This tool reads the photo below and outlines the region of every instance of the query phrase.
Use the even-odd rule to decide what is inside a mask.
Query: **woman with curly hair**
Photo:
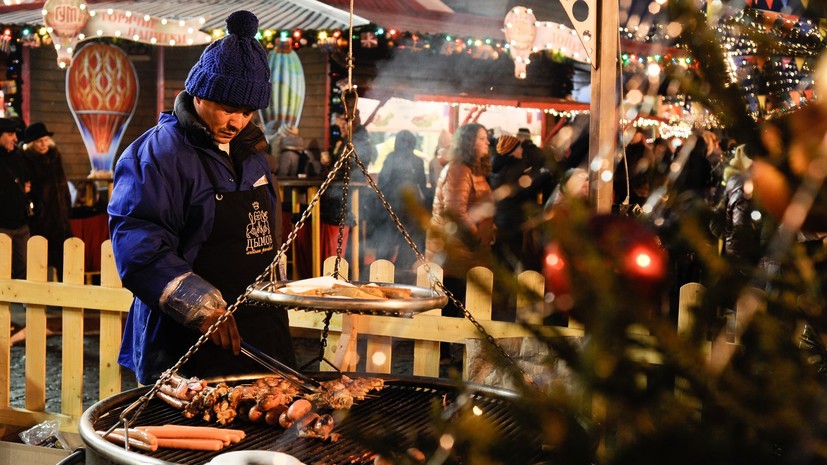
[[[479,124],[471,123],[460,127],[454,135],[449,152],[449,162],[443,169],[437,182],[433,204],[432,216],[426,238],[426,259],[441,265],[444,272],[443,285],[460,300],[464,301],[467,272],[474,266],[486,265],[485,257],[489,257],[494,237],[494,198],[487,180],[490,170],[490,146],[486,128]],[[441,312],[446,316],[463,316],[451,301]]]

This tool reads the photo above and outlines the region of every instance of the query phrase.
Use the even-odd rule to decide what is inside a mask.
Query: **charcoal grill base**
[[[227,427],[246,430],[247,437],[239,443],[226,447],[221,452],[211,452],[163,449],[150,453],[128,451],[97,436],[95,430],[106,430],[117,422],[121,412],[148,391],[150,387],[143,387],[124,392],[96,403],[83,414],[79,426],[79,432],[87,448],[87,465],[145,464],[149,465],[174,464],[205,464],[218,454],[236,450],[275,450],[294,456],[305,464],[372,464],[375,454],[353,439],[357,434],[364,436],[376,430],[376,424],[382,424],[412,438],[429,432],[432,406],[446,401],[451,404],[457,395],[456,386],[444,380],[414,377],[387,376],[385,388],[362,401],[358,401],[350,411],[338,412],[346,415],[344,419],[337,419],[336,431],[342,435],[338,442],[333,443],[313,438],[298,438],[277,426],[236,421]],[[517,435],[523,445],[537,444],[537,457],[530,463],[542,462],[539,443],[536,433],[521,430],[513,421],[513,392],[482,386],[473,386],[474,400],[494,422],[504,435]],[[154,398],[130,427],[167,424],[206,425],[201,419],[187,419],[177,410]],[[219,379],[231,385],[249,382],[253,377]],[[335,378],[335,373],[313,373],[314,378],[322,380]],[[365,374],[349,374],[354,378]]]

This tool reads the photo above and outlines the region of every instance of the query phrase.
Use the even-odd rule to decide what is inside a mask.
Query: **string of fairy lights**
[[[740,86],[750,105],[749,109],[755,118],[769,118],[795,109],[812,98],[811,61],[823,50],[824,36],[816,22],[809,19],[745,8],[732,16],[718,21],[716,32],[726,51],[729,77],[732,84]],[[460,37],[450,33],[424,34],[369,25],[356,28],[351,38],[343,30],[284,30],[266,29],[259,31],[258,38],[266,48],[287,51],[307,47],[318,48],[328,52],[345,50],[352,40],[355,51],[389,51],[393,49],[446,55],[467,54],[474,58],[495,60],[508,55],[511,45],[502,38],[484,38]],[[650,77],[660,76],[666,68],[676,66],[693,70],[696,60],[683,50],[672,46],[659,53],[622,53],[620,58],[624,74],[644,73]],[[14,44],[33,47],[53,45],[48,28],[44,27],[5,27],[0,36],[0,51],[8,54]],[[619,28],[620,38],[650,44],[669,44],[674,42],[675,30],[670,24],[651,23]],[[567,60],[560,50],[537,50],[556,60]],[[214,40],[226,34],[224,30],[208,31]],[[567,114],[548,110],[553,116],[572,116]],[[707,119],[706,126],[717,124]],[[117,40],[130,40],[124,36]]]

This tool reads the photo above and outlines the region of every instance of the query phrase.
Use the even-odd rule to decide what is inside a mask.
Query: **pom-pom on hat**
[[[516,137],[508,135],[501,135],[497,141],[496,150],[499,155],[507,155],[513,152],[522,141]]]
[[[258,28],[258,18],[251,12],[242,10],[230,14],[226,21],[228,34],[223,38],[212,43],[204,51],[198,61],[190,71],[185,83],[185,89],[189,94],[206,100],[236,107],[259,109],[269,106],[271,93],[270,71],[265,50],[255,38]]]

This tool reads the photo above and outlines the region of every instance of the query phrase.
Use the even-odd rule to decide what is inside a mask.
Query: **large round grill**
[[[386,379],[386,388],[356,403],[334,430],[342,435],[336,443],[313,438],[300,438],[278,427],[235,420],[229,427],[246,430],[246,439],[219,452],[160,449],[152,453],[128,451],[95,435],[95,430],[106,430],[118,421],[120,413],[150,388],[144,387],[130,390],[99,402],[86,411],[82,417],[79,428],[81,436],[87,447],[87,464],[205,464],[218,454],[236,450],[273,450],[292,455],[307,465],[318,464],[372,464],[376,453],[354,439],[368,437],[373,433],[392,431],[395,437],[410,438],[411,444],[404,445],[411,448],[415,437],[432,434],[432,407],[444,405],[449,406],[456,401],[457,391],[453,385],[428,378],[398,377]],[[545,461],[538,433],[528,430],[515,421],[513,405],[514,393],[491,388],[475,387],[471,397],[497,429],[502,438],[510,438],[523,446],[514,463],[537,463]],[[179,411],[157,399],[152,399],[141,414],[130,427],[171,424],[205,426],[205,422],[199,419],[185,419]],[[238,379],[227,384],[246,382]]]

